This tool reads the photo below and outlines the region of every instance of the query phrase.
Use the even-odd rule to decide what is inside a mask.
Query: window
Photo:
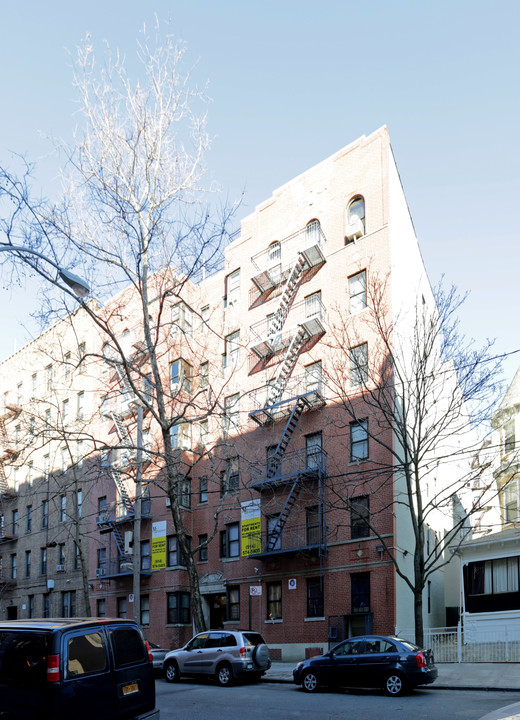
[[[322,467],[322,434],[320,432],[305,436],[306,456],[306,469],[316,470]]]
[[[19,407],[23,405],[23,383],[18,383],[17,388],[17,399],[16,403]]]
[[[306,537],[307,545],[312,546],[318,545],[320,541],[320,512],[318,506],[314,506],[306,509]]]
[[[238,303],[240,299],[240,271],[239,269],[227,276],[226,281],[226,289],[227,305],[231,306]]]
[[[85,372],[86,345],[84,342],[79,344],[78,349],[78,366],[80,374]]]
[[[368,348],[367,343],[363,343],[349,350],[350,379],[350,383],[352,387],[362,386],[366,384],[368,376]]]
[[[127,601],[126,597],[118,597],[117,600],[117,617],[119,618],[126,619],[127,617]]]
[[[172,393],[182,390],[188,393],[192,393],[192,367],[184,360],[181,358],[170,363],[170,389]]]
[[[105,575],[106,573],[107,560],[106,559],[106,548],[97,548],[97,562],[96,575]]]
[[[12,533],[13,537],[18,535],[19,523],[19,514],[17,509],[16,509],[12,511],[12,518],[11,516],[12,524]]]
[[[370,612],[370,573],[356,573],[351,575],[351,601],[352,613],[366,613]]]
[[[199,375],[200,389],[204,389],[208,387],[209,383],[209,362],[205,361],[200,364]]]
[[[355,196],[348,205],[347,214],[347,238],[350,238],[353,233],[356,229],[356,235],[360,236],[365,234],[365,202],[363,196]]]
[[[167,593],[167,624],[189,624],[191,621],[190,606],[190,596],[189,592],[175,592],[171,593]]]
[[[68,399],[64,399],[62,403],[62,424],[65,425],[68,423],[69,417],[69,401]]]
[[[366,420],[359,421],[350,423],[350,459],[352,463],[359,460],[364,460],[368,458],[368,421]]]
[[[33,512],[32,505],[28,505],[26,508],[26,532],[29,533],[32,531],[32,516]]]
[[[35,617],[35,599],[34,595],[28,595],[28,618],[32,619],[33,618]]]
[[[98,506],[97,515],[100,520],[104,520],[108,517],[107,508],[107,500],[106,496],[98,497]]]
[[[351,499],[350,506],[351,538],[354,539],[370,536],[369,517],[369,495]]]
[[[222,437],[225,438],[231,435],[237,434],[239,430],[239,393],[226,397],[224,401],[224,413],[222,417]]]
[[[82,517],[82,491],[80,488],[76,493],[76,518],[79,519]]]
[[[221,474],[221,496],[238,492],[239,488],[239,457],[234,457],[226,460],[226,469]]]
[[[208,326],[210,314],[210,308],[208,304],[201,309],[200,313],[201,323],[200,330],[204,335],[208,330]]]
[[[45,386],[47,391],[51,391],[52,390],[53,380],[53,367],[51,363],[50,365],[46,366],[45,371]]]
[[[232,523],[234,524],[227,525],[225,530],[220,532],[220,554],[221,558],[228,558],[239,557],[240,552],[239,533],[239,523]]]
[[[10,557],[10,578],[12,579],[16,579],[17,575],[17,558],[16,554],[11,554]]]
[[[306,391],[307,393],[315,391],[321,393],[322,391],[322,365],[321,360],[305,367],[305,377]]]
[[[351,314],[357,313],[367,307],[366,276],[366,269],[350,277],[348,280],[349,302],[349,310]]]
[[[25,553],[25,577],[28,578],[31,576],[31,550],[26,550]]]
[[[58,546],[58,564],[63,566],[65,563],[65,545],[61,542]]]
[[[66,591],[62,592],[61,615],[62,617],[67,618],[75,617],[75,609],[76,591]]]
[[[308,248],[320,244],[321,234],[321,229],[319,220],[315,219],[307,223],[305,234],[305,247]]]
[[[191,509],[191,478],[179,476],[177,482],[178,502],[180,507],[187,509]]]
[[[267,517],[267,543],[270,551],[281,550],[281,533],[278,524],[279,515]]]
[[[140,569],[143,571],[147,571],[151,569],[151,551],[150,540],[142,540],[141,543],[140,551],[141,556]]]
[[[74,552],[73,559],[73,569],[77,571],[80,567],[80,548],[76,542],[74,542],[73,545]]]
[[[172,449],[191,449],[192,442],[191,441],[191,423],[179,423],[172,426],[170,430],[171,445]]]
[[[49,454],[45,454],[43,458],[43,476],[45,480],[49,480],[50,468],[50,458]]]
[[[152,375],[153,374],[149,373],[144,376],[143,381],[143,393],[145,401],[149,404],[151,404],[153,400],[153,390]]]
[[[62,495],[61,494],[60,499],[59,522],[65,522],[67,518],[66,511],[67,499],[66,495]]]
[[[208,534],[198,535],[198,545],[201,546],[199,550],[198,558],[199,562],[206,562],[208,559],[208,547],[207,543],[208,539]]]
[[[42,600],[43,600],[42,615],[43,618],[49,618],[50,616],[50,595],[51,594],[47,593],[43,595]]]
[[[267,472],[269,480],[279,476],[281,473],[280,452],[277,456],[276,450],[277,452],[278,445],[273,445],[266,448]]]
[[[82,391],[77,393],[77,420],[82,420],[84,416],[84,392]]]
[[[169,536],[167,539],[167,566],[170,567],[177,567],[175,566],[187,567],[187,562],[181,550],[180,545],[176,536]]]
[[[42,519],[41,528],[45,530],[48,526],[49,508],[49,501],[47,500],[43,500],[42,503]]]
[[[172,316],[171,314],[172,323],[171,330],[172,334],[181,333],[188,335],[192,335],[193,325],[193,311],[184,302],[180,302],[172,306]]]
[[[279,264],[281,261],[281,245],[279,241],[275,241],[269,245],[268,250],[268,261],[269,267]]]
[[[201,447],[204,448],[206,447],[208,440],[208,420],[201,420],[199,424],[199,438]]]
[[[40,551],[40,574],[42,575],[46,575],[47,571],[47,549],[45,548],[41,548]]]
[[[64,380],[65,384],[69,385],[71,378],[71,353],[70,351],[65,354],[64,359]]]
[[[307,578],[307,617],[324,617],[324,604],[323,581],[321,577],[316,578]]]
[[[67,469],[69,464],[69,454],[67,446],[63,446],[61,449],[61,471],[65,473]]]
[[[37,373],[33,373],[31,377],[31,389],[33,396],[36,394],[37,384]]]
[[[199,503],[208,503],[208,476],[203,476],[199,478]]]
[[[227,621],[240,621],[240,589],[237,585],[237,587],[228,587],[227,592]]]
[[[101,618],[106,617],[106,600],[103,598],[99,599],[97,599],[96,603],[96,607],[97,617]]]
[[[35,417],[31,417],[30,419],[29,426],[29,433],[30,437],[34,437],[36,432],[36,422]]]
[[[467,595],[493,595],[509,593],[517,593],[519,590],[519,558],[515,556],[490,560],[469,563],[464,569],[465,581],[465,588]]]
[[[49,437],[51,430],[51,410],[52,409],[48,408],[45,410],[44,431],[45,435]]]
[[[519,477],[515,476],[509,480],[502,491],[503,513],[505,523],[513,523],[518,521],[520,516],[519,493]]]
[[[233,369],[237,367],[239,359],[240,345],[240,331],[236,331],[225,337],[225,352],[223,356],[223,367],[224,369],[228,368]]]
[[[140,621],[141,625],[149,625],[150,614],[150,610],[149,595],[141,595],[141,616]]]
[[[515,421],[516,420],[512,419],[504,425],[504,431],[503,429],[504,439],[504,454],[507,454],[515,450]]]
[[[280,582],[267,584],[267,619],[269,620],[282,619],[282,586]]]
[[[317,315],[321,316],[322,305],[321,300],[321,291],[319,291],[305,297],[305,318],[308,319],[313,317]]]

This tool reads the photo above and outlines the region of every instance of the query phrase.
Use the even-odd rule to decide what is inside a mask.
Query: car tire
[[[175,661],[171,661],[164,664],[164,675],[167,682],[171,683],[178,682],[180,678],[179,668]]]
[[[307,670],[304,675],[302,679],[302,687],[305,692],[312,693],[316,692],[320,689],[320,684],[318,678],[316,674],[313,670]]]
[[[233,674],[231,666],[227,663],[223,663],[218,666],[216,673],[216,678],[217,682],[220,686],[225,687],[231,685],[233,681]]]
[[[266,644],[261,644],[257,645],[253,648],[252,657],[253,661],[258,668],[265,669],[269,666],[269,650]]]
[[[396,672],[391,672],[386,676],[384,688],[387,695],[394,697],[398,697],[406,694],[408,687],[405,679],[400,673]]]

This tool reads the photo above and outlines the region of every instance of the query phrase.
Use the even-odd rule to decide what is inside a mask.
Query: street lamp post
[[[89,294],[90,290],[86,282],[72,272],[62,268],[52,260],[44,255],[30,248],[23,246],[18,246],[7,244],[0,244],[0,252],[9,252],[27,253],[35,256],[43,260],[53,266],[58,271],[58,275],[65,284],[69,286],[78,297],[83,298]]]

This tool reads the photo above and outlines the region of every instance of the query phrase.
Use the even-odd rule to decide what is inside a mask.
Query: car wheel
[[[407,684],[405,680],[402,675],[396,672],[388,674],[385,681],[385,692],[390,696],[395,696],[393,697],[401,696],[405,694],[407,690]]]
[[[231,666],[227,663],[222,663],[217,669],[216,678],[219,685],[223,687],[228,686],[232,683],[233,678]]]
[[[305,692],[311,693],[315,692],[319,689],[320,685],[316,673],[312,670],[308,670],[303,677],[302,683],[302,687]]]
[[[170,683],[178,682],[180,677],[178,666],[176,662],[172,661],[164,664],[164,672],[166,681]]]
[[[269,650],[266,644],[260,644],[255,646],[253,650],[252,657],[253,661],[257,667],[262,668],[266,668],[269,663]]]

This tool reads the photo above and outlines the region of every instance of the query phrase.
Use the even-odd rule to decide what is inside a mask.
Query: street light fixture
[[[69,286],[78,297],[83,298],[87,296],[90,292],[90,289],[84,280],[70,271],[62,268],[52,260],[40,253],[30,248],[23,246],[19,246],[4,244],[0,244],[0,252],[5,251],[28,253],[34,255],[47,262],[57,269],[59,276],[64,283]]]

